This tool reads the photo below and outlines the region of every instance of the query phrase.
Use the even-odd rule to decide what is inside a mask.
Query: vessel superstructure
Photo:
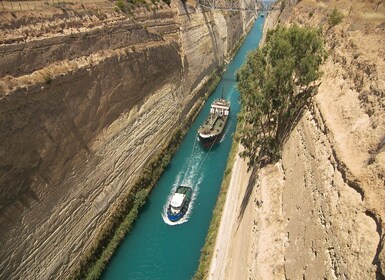
[[[168,219],[172,222],[175,222],[181,219],[186,213],[188,209],[192,196],[192,188],[182,185],[178,186],[171,199],[167,209],[167,215]]]
[[[220,139],[224,131],[224,129],[228,120],[230,111],[230,103],[227,99],[223,98],[216,99],[211,105],[210,112],[207,118],[203,124],[202,124],[198,130],[199,139],[202,144],[207,147],[212,145]]]

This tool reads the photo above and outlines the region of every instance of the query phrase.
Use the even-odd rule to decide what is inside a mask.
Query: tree
[[[264,47],[251,52],[248,56],[245,63],[237,73],[237,86],[241,95],[241,103],[242,107],[239,118],[242,123],[239,139],[245,149],[241,156],[249,158],[249,167],[254,165],[264,157],[271,161],[276,160],[280,157],[280,146],[293,122],[310,97],[316,86],[315,81],[322,75],[318,67],[326,57],[320,30],[302,28],[295,25],[289,28],[279,27],[275,30],[268,33]]]

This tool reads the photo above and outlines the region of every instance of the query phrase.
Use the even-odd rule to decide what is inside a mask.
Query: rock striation
[[[175,128],[188,113],[199,96],[199,91],[209,74],[221,67],[252,21],[252,16],[241,13],[203,11],[193,2],[174,1],[170,6],[156,2],[150,9],[136,8],[129,16],[117,11],[113,3],[101,1],[79,3],[64,3],[30,11],[0,11],[0,239],[2,246],[0,254],[0,279],[51,279],[66,278],[75,266],[113,210],[115,205],[130,188],[130,184],[138,177],[144,165],[168,139]]]
[[[324,26],[324,35],[330,54],[324,66],[319,88],[310,106],[306,109],[283,146],[282,162],[262,169],[256,187],[254,224],[251,255],[256,256],[250,266],[250,278],[258,279],[383,279],[385,275],[384,223],[385,211],[385,194],[384,185],[385,163],[384,137],[385,113],[384,109],[385,75],[384,50],[381,46],[385,45],[385,6],[378,1],[329,1],[327,5],[322,1],[287,1],[279,20],[283,24],[297,24],[314,27]],[[335,7],[343,14],[342,22],[334,26],[327,21]],[[269,251],[263,243],[267,236],[271,241]]]

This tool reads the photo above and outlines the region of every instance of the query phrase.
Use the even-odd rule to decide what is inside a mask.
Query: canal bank
[[[196,271],[201,249],[204,243],[213,210],[219,191],[232,141],[232,134],[235,130],[236,124],[236,116],[239,110],[238,95],[236,89],[235,72],[242,64],[248,51],[257,47],[262,33],[263,19],[258,19],[251,30],[237,54],[227,67],[217,88],[213,94],[208,100],[193,124],[172,160],[152,192],[137,221],[130,235],[126,237],[116,252],[102,277],[104,279],[190,279]],[[222,94],[222,88],[224,96],[230,100],[232,104],[230,118],[223,140],[210,151],[201,148],[196,141],[196,132],[199,126],[207,116],[211,102]],[[174,189],[182,182],[187,182],[194,188],[195,198],[191,206],[191,211],[182,225],[171,226],[166,223],[163,218],[165,206]]]
[[[258,249],[253,242],[253,234],[258,230],[258,226],[255,221],[255,207],[261,206],[263,202],[256,198],[257,174],[257,170],[248,170],[247,159],[240,158],[239,155],[243,149],[242,145],[234,142],[230,156],[224,180],[222,184],[221,191],[215,210],[216,215],[213,220],[210,226],[210,233],[207,238],[205,246],[203,250],[196,279],[271,279],[271,275],[260,273],[255,273],[256,268],[255,253]],[[277,23],[280,13],[280,9],[273,9],[268,15],[264,23],[262,38],[260,41],[260,46],[264,44],[268,30],[274,29]],[[268,195],[275,198],[277,196],[274,191],[283,185],[279,178],[271,179],[273,187],[271,187],[272,191]],[[270,240],[276,238],[277,234],[273,231],[269,232]],[[270,256],[274,256],[275,251],[269,248]],[[276,258],[271,257],[271,263],[277,262]],[[281,169],[277,168],[277,174],[280,174]],[[265,214],[269,216],[270,212]]]

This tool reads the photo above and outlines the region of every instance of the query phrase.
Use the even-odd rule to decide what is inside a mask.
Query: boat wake
[[[192,213],[194,206],[196,198],[199,192],[199,187],[203,179],[203,172],[201,175],[197,172],[200,165],[200,160],[198,160],[204,156],[204,154],[200,152],[193,152],[190,166],[185,166],[184,170],[181,170],[178,174],[174,182],[170,193],[163,208],[161,215],[165,223],[172,226],[182,224],[188,221]],[[170,221],[167,216],[167,210],[168,206],[171,201],[172,197],[178,186],[187,185],[193,189],[193,194],[187,211],[185,215],[179,220],[175,222]]]

